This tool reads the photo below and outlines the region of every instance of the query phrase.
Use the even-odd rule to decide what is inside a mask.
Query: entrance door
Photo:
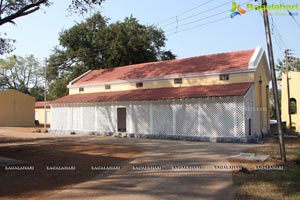
[[[126,132],[126,108],[117,108],[117,120],[118,132]]]

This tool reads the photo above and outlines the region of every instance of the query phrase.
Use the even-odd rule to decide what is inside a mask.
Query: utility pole
[[[289,132],[292,132],[292,120],[291,115],[290,100],[290,93],[289,78],[288,74],[289,68],[289,57],[288,59],[289,54],[289,50],[287,48],[284,52],[285,56],[285,62],[286,68],[285,73],[286,73],[287,89],[288,102],[288,106],[289,122]]]
[[[45,60],[45,66],[44,73],[45,73],[44,77],[45,75],[44,79],[45,77],[44,86],[44,132],[46,133],[47,115],[46,108],[47,92],[47,79],[46,81],[47,77],[47,57]]]
[[[277,86],[275,68],[274,62],[274,58],[272,46],[272,42],[270,32],[269,22],[268,11],[267,9],[264,9],[263,14],[266,37],[266,40],[267,44],[269,61],[271,74],[272,84],[273,93],[275,105],[277,122],[278,131],[279,139],[279,144],[281,159],[282,161],[286,162],[286,158],[285,147],[283,137],[282,125],[280,108],[279,107],[278,90]],[[267,7],[267,3],[266,0],[262,0],[262,6]]]

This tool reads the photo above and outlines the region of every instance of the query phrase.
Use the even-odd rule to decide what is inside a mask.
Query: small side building
[[[39,124],[45,124],[46,121],[46,125],[50,125],[50,106],[49,101],[43,102],[45,101],[37,101],[39,102],[35,102],[35,120],[39,122]],[[45,103],[46,105],[45,104],[46,109],[47,110],[45,110],[44,106]],[[46,111],[46,119],[45,118],[45,112]]]
[[[9,89],[4,91],[0,91],[0,126],[22,127],[30,127],[34,126],[34,114],[35,98],[31,96],[18,91],[13,89]]]
[[[294,71],[289,71],[288,74],[289,78],[290,94],[291,115],[292,127],[298,132],[300,132],[300,94],[299,90],[300,82],[300,72]],[[282,73],[282,97],[281,101],[282,119],[283,120],[287,122],[287,127],[289,127],[289,120],[288,101],[287,84],[286,73]]]

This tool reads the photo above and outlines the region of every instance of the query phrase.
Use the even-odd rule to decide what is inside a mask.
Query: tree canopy
[[[67,30],[62,31],[59,38],[60,46],[54,48],[53,53],[50,57],[48,68],[48,76],[50,83],[50,97],[56,98],[67,94],[66,86],[68,82],[88,70],[108,68],[140,63],[164,60],[174,59],[175,55],[169,50],[164,50],[166,38],[163,31],[153,26],[148,26],[140,24],[137,19],[131,16],[126,18],[121,22],[109,23],[108,19],[100,15],[100,13],[96,13],[85,21],[77,24]]]
[[[289,70],[294,71],[300,71],[300,59],[295,57],[289,57],[289,62],[288,60],[289,67],[288,65],[289,69]],[[281,72],[285,72],[286,68],[285,61],[285,59],[281,60],[279,59],[276,65],[276,71]]]
[[[5,25],[3,24],[10,23],[15,24],[14,20],[21,17],[28,15],[37,11],[42,7],[48,7],[53,3],[48,0],[0,0],[0,26]],[[82,14],[86,12],[95,5],[99,5],[105,0],[72,0],[72,2],[69,6],[68,10],[71,12]],[[11,52],[13,49],[13,44],[14,40],[6,37],[0,34],[0,55],[2,54]]]
[[[43,93],[39,93],[44,90],[43,89],[42,85],[44,81],[44,74],[43,69],[39,62],[35,59],[33,55],[31,55],[24,58],[19,56],[11,56],[5,59],[0,59],[0,89],[15,89],[22,92],[35,96],[38,100],[42,100]]]

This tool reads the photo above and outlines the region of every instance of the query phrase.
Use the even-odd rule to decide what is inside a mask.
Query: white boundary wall
[[[126,121],[127,133],[133,133],[138,137],[170,138],[215,141],[228,141],[247,142],[251,138],[258,136],[254,133],[255,127],[255,116],[253,87],[252,86],[244,97],[219,97],[192,99],[156,101],[141,101],[119,102],[102,103],[80,104],[53,104],[51,110],[52,120],[50,132],[59,133],[65,133],[76,132],[85,133],[104,134],[117,132],[117,108],[125,107],[127,116]]]

